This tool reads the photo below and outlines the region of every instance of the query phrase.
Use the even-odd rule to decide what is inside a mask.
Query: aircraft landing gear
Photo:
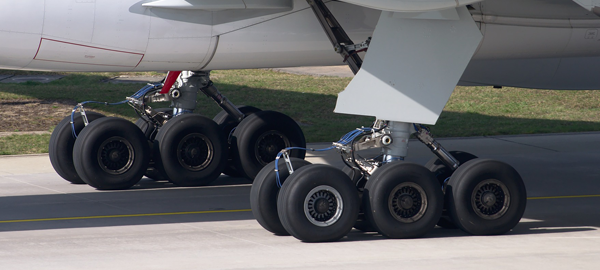
[[[281,225],[286,232],[303,241],[312,242],[331,241],[343,238],[353,226],[365,231],[374,230],[389,238],[413,238],[422,236],[439,224],[443,213],[448,215],[446,221],[471,234],[484,235],[505,233],[514,227],[522,217],[526,202],[526,193],[522,179],[512,167],[502,162],[478,158],[472,154],[456,151],[448,152],[434,139],[426,128],[420,125],[378,120],[372,128],[362,128],[349,133],[327,150],[338,149],[347,165],[343,171],[326,165],[311,165],[288,158],[286,149],[278,155],[284,157],[269,164],[259,173],[252,188],[251,198],[253,213],[263,227],[276,234],[284,234],[278,225],[274,212],[276,208]],[[429,147],[436,156],[426,167],[403,161],[407,153],[408,138],[412,134]],[[382,155],[372,158],[363,158],[356,152],[372,148],[382,148]],[[362,198],[362,202],[355,208],[355,198]],[[281,185],[281,190],[276,189],[276,185]],[[276,207],[272,201],[277,198]]]
[[[264,165],[273,160],[279,151],[287,147],[305,147],[304,135],[298,125],[290,118],[280,113],[260,110],[250,106],[236,107],[216,89],[209,77],[209,72],[170,73],[165,83],[148,85],[124,101],[110,104],[102,102],[82,102],[73,111],[72,116],[65,118],[53,132],[49,150],[52,164],[59,175],[73,183],[87,183],[98,189],[124,189],[135,185],[144,175],[157,180],[168,180],[179,186],[193,186],[209,184],[219,176],[228,165],[230,174],[237,174],[252,179]],[[102,114],[86,113],[83,107],[88,103],[99,103],[109,105],[130,104],[140,116],[136,124],[117,118],[102,119]],[[219,123],[194,113],[197,95],[201,91],[216,102],[224,111],[215,118]],[[172,109],[153,109],[147,103],[172,101]],[[304,151],[294,151],[293,156],[304,158]],[[177,79],[176,87],[171,87],[170,83]]]
[[[145,137],[141,130],[132,123],[124,119],[111,117],[107,117],[96,120],[83,129],[76,141],[73,150],[73,157],[74,165],[78,175],[88,184],[100,190],[125,189],[135,185],[142,177],[148,167],[150,150]]]

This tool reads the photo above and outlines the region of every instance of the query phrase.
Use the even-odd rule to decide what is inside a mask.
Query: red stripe
[[[57,40],[45,38],[42,38],[42,40],[54,41],[55,42],[61,43],[78,46],[84,47],[97,49],[115,52],[124,53],[128,54],[141,55],[143,56],[145,54],[139,53],[138,53],[123,51],[109,49],[98,47],[91,46],[74,43]],[[42,42],[40,40],[40,48]],[[39,52],[39,47],[38,50]]]

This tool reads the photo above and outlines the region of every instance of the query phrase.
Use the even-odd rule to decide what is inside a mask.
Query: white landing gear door
[[[430,124],[435,124],[455,87],[483,37],[479,29],[466,7],[423,13],[410,13],[382,12],[381,16],[361,69],[343,92],[339,94],[335,112],[349,114],[371,116],[390,121]]]

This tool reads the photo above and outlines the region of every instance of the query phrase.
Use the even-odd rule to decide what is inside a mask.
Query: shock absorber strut
[[[189,71],[185,72],[182,72],[180,78],[180,87],[171,90],[172,105],[174,109],[174,115],[191,112],[196,108],[198,90],[201,91],[207,96],[212,99],[225,111],[239,121],[240,121],[244,118],[244,114],[230,101],[223,95],[218,90],[210,79],[210,71]]]

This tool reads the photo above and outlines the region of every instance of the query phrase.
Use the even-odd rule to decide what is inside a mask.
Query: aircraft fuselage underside
[[[109,1],[105,0],[83,1],[46,0],[24,0],[0,2],[0,39],[4,41],[0,46],[0,67],[13,69],[79,71],[205,70],[298,66],[333,65],[342,64],[341,59],[331,52],[331,47],[305,1],[294,0],[290,8],[226,10],[189,10],[143,6],[139,0]],[[600,18],[571,0],[489,0],[473,5],[470,11],[485,37],[461,79],[461,84],[474,85],[495,85],[552,89],[597,89],[600,83],[590,75],[598,73],[600,58],[599,40]],[[353,40],[362,42],[371,36],[380,16],[379,11],[340,2],[326,3]]]

